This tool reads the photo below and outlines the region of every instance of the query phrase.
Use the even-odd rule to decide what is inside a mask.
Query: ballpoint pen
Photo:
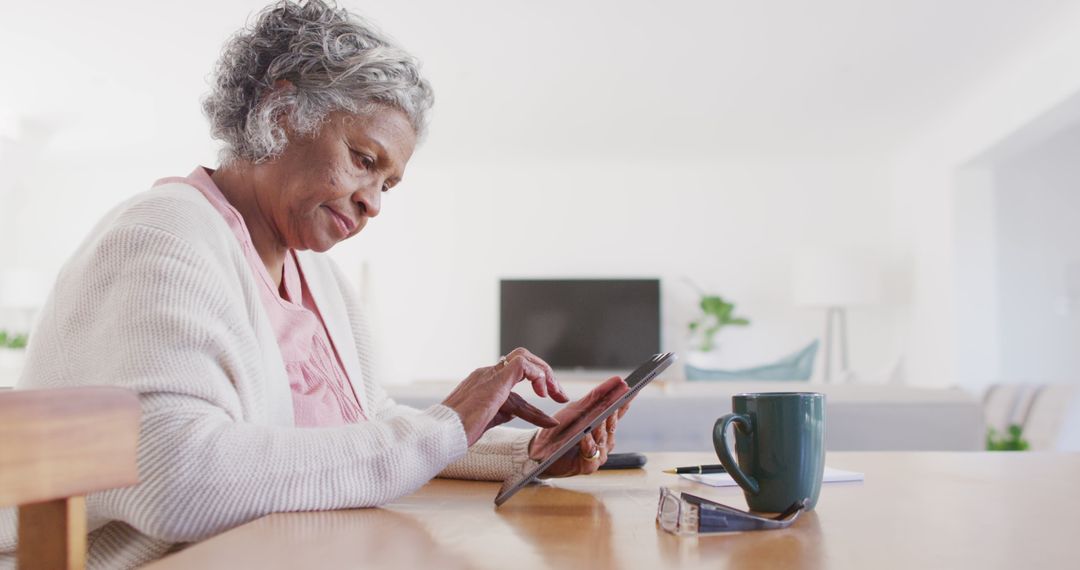
[[[722,465],[716,464],[710,465],[691,466],[683,467],[679,467],[662,471],[665,473],[676,474],[697,474],[720,473],[726,472],[726,469]]]

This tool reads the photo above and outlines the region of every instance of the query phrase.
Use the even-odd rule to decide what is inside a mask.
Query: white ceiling
[[[507,152],[570,155],[666,155],[690,153],[835,153],[888,151],[958,104],[982,82],[1042,35],[1063,32],[1054,27],[1080,6],[1076,0],[885,0],[543,1],[474,0],[442,1],[371,0],[344,4],[362,10],[422,59],[438,94],[430,145],[444,153],[482,156]],[[205,135],[205,126],[198,122],[198,97],[222,40],[263,2],[197,0],[185,3],[109,2],[22,2],[7,7],[0,28],[0,51],[9,89],[0,98],[16,114],[70,117],[88,132],[129,131],[132,139],[149,138],[166,129],[193,139]]]

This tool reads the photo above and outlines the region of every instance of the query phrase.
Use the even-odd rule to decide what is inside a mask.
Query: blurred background
[[[748,324],[723,327],[706,365],[732,370],[766,364],[826,337],[826,315],[843,308],[849,361],[833,381],[934,389],[957,388],[980,400],[993,385],[1026,386],[1080,386],[1080,78],[1080,2],[1056,0],[591,1],[366,1],[341,4],[372,19],[421,60],[437,94],[429,136],[414,156],[403,183],[385,198],[383,212],[361,235],[329,252],[355,280],[372,315],[386,384],[457,379],[499,357],[499,279],[658,278],[661,349],[700,353],[689,324],[701,316],[703,296],[721,295]],[[103,214],[158,179],[218,163],[199,104],[222,43],[266,3],[242,0],[180,2],[10,2],[0,23],[0,62],[5,73],[0,98],[0,326],[11,339],[26,332],[62,264]],[[815,383],[840,342],[811,364]],[[1002,406],[1015,418],[1030,407],[1022,397]]]

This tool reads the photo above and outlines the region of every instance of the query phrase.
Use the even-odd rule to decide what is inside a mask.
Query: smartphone
[[[609,454],[604,464],[599,467],[600,470],[631,469],[644,467],[647,462],[646,456],[642,453],[630,452],[625,453],[615,453]]]

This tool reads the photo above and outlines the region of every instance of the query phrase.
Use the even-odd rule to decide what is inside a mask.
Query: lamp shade
[[[860,253],[833,251],[817,251],[803,253],[796,258],[793,269],[792,282],[792,292],[795,305],[811,307],[844,307],[875,304],[879,301],[881,290],[881,277],[880,264],[874,256]]]

